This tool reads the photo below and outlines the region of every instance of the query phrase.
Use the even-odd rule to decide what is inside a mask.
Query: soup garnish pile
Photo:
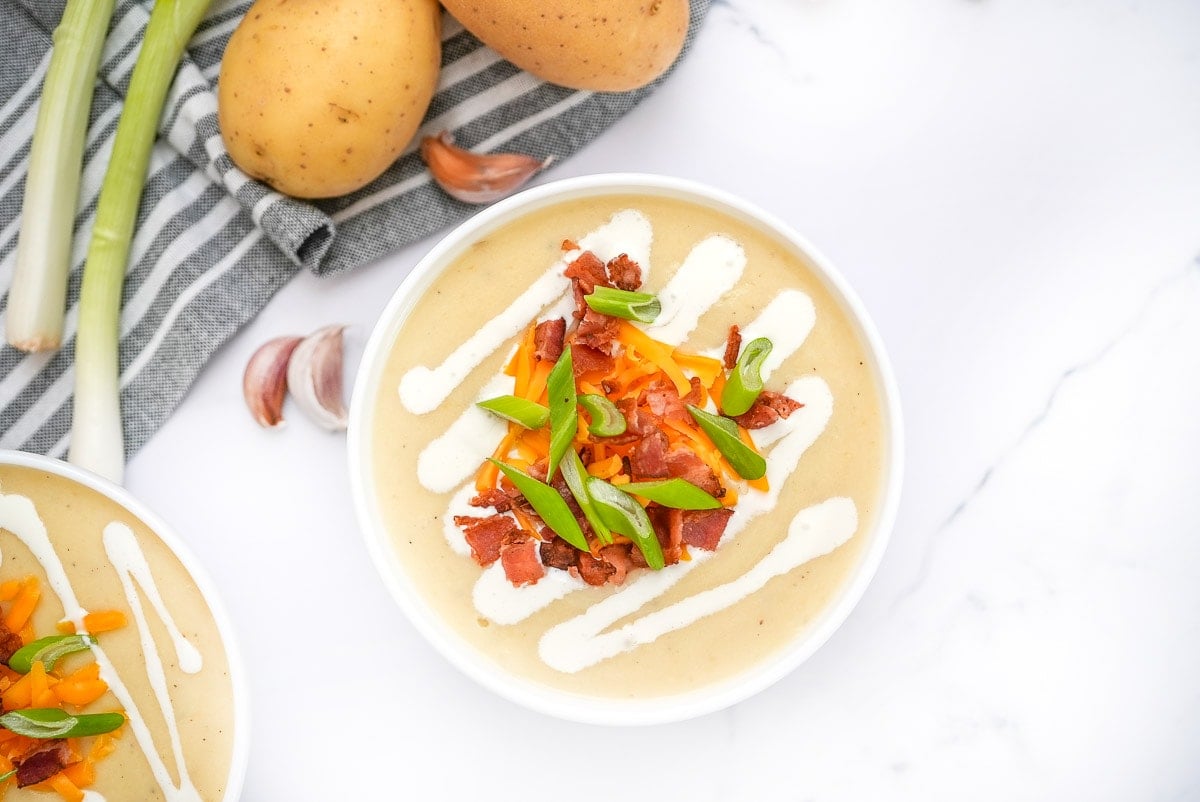
[[[178,555],[151,526],[114,499],[72,478],[39,467],[0,464],[0,561],[6,576],[24,578],[0,583],[0,774],[16,771],[0,788],[5,800],[37,799],[39,790],[50,789],[70,802],[100,802],[125,799],[173,802],[216,802],[226,796],[234,748],[234,688],[223,636],[203,591]]]
[[[500,669],[524,680],[585,696],[637,698],[682,694],[732,677],[771,658],[828,609],[862,555],[868,539],[855,535],[873,520],[881,494],[886,440],[879,385],[865,340],[843,301],[802,252],[756,224],[685,199],[615,194],[556,202],[488,230],[456,251],[402,312],[372,400],[369,422],[370,485],[390,546],[424,607]]]
[[[658,297],[637,291],[642,285],[642,267],[624,252],[606,262],[566,240],[562,250],[578,253],[563,272],[571,281],[575,305],[570,326],[564,316],[530,324],[504,372],[513,377],[512,392],[477,404],[508,421],[508,432],[478,472],[471,506],[495,510],[490,516],[455,515],[476,562],[485,567],[499,561],[508,580],[517,587],[538,582],[548,568],[566,571],[590,585],[622,584],[632,570],[657,569],[691,559],[690,549],[715,550],[739,501],[738,483],[746,483],[746,492],[767,492],[766,465],[749,432],[790,416],[802,404],[764,387],[760,368],[773,347],[769,338],[759,337],[742,349],[739,326],[733,324],[721,358],[682,351],[649,335],[633,323],[652,324],[662,311]]]
[[[34,631],[32,617],[41,596],[40,584],[35,576],[0,583],[0,602],[5,602],[0,620],[0,694],[4,709],[0,719],[0,792],[12,785],[56,792],[68,802],[84,800],[83,789],[95,783],[98,762],[115,751],[114,738],[119,738],[126,719],[120,711],[80,712],[103,698],[110,687],[100,675],[100,666],[89,654],[99,635],[126,626],[126,617],[118,610],[88,613],[82,618],[86,633],[76,633],[73,621],[60,622],[60,633],[39,638]],[[78,657],[71,661],[63,659],[76,653],[88,655],[82,666]]]

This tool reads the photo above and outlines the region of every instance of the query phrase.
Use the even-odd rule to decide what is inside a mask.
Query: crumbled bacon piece
[[[598,586],[606,584],[616,571],[615,567],[609,563],[595,557],[590,552],[578,552],[577,572],[580,578],[589,585]]]
[[[542,321],[536,327],[534,335],[535,355],[536,360],[555,362],[561,356],[566,328],[566,322],[564,318]]]
[[[638,481],[668,477],[668,467],[666,456],[669,443],[666,435],[661,430],[653,430],[644,436],[634,446],[630,454],[630,467],[634,481]]]
[[[584,311],[575,333],[575,340],[576,344],[592,348],[606,355],[611,354],[613,340],[617,337],[619,326],[618,319],[598,312],[588,307]]]
[[[623,290],[632,291],[636,290],[642,285],[642,272],[639,264],[631,259],[627,254],[622,253],[608,262],[607,267],[609,278],[615,286]]]
[[[0,661],[7,665],[12,656],[24,645],[20,635],[14,632],[7,626],[2,618],[0,618]]]
[[[553,536],[539,543],[539,550],[541,561],[544,566],[564,570],[569,570],[577,564],[579,551],[573,546],[561,538]]]
[[[691,405],[700,406],[703,399],[702,381],[697,377],[693,376],[690,380],[691,388],[687,394],[681,398],[681,402],[685,405]]]
[[[658,419],[671,419],[690,424],[692,420],[683,403],[674,385],[670,383],[656,383],[642,393],[641,400]]]
[[[627,436],[631,438],[627,442],[633,442],[660,428],[661,420],[647,409],[639,407],[635,399],[623,399],[618,401],[616,405],[626,419],[627,425]],[[613,440],[618,443],[624,440]]]
[[[579,245],[574,241],[570,239],[564,239],[561,244],[561,251],[567,252],[574,251],[579,249]]]
[[[541,458],[529,466],[527,473],[532,477],[542,482],[546,480],[548,464],[546,458]]]
[[[471,498],[468,502],[470,506],[484,508],[492,507],[498,512],[506,512],[511,510],[513,506],[513,499],[509,494],[498,488],[490,488]]]
[[[679,562],[682,554],[682,518],[680,510],[666,507],[656,504],[650,504],[646,509],[662,550],[665,564],[670,565]]]
[[[573,342],[571,346],[574,371],[576,377],[595,371],[608,372],[612,370],[614,366],[613,358],[607,354],[594,348]]]
[[[600,549],[599,558],[609,565],[614,569],[607,581],[611,584],[619,585],[624,582],[629,572],[635,567],[631,555],[632,546],[628,544],[613,544]]]
[[[681,519],[681,536],[683,541],[689,545],[710,551],[715,550],[725,530],[733,511],[726,508],[706,510],[690,510],[682,512]]]
[[[586,294],[593,292],[596,286],[610,286],[608,280],[605,264],[592,251],[583,251],[565,270],[563,275],[577,283],[581,290]]]
[[[796,410],[804,405],[780,393],[768,390],[763,390],[756,399],[750,409],[744,414],[733,418],[741,426],[747,429],[756,429],[766,427],[782,419],[786,419]]]
[[[544,576],[545,570],[538,558],[539,541],[523,534],[519,537],[508,539],[500,549],[500,560],[507,579],[516,587],[535,583]]]
[[[454,516],[455,524],[464,528],[464,536],[471,549],[473,557],[480,566],[488,566],[500,558],[503,544],[508,536],[517,532],[518,528],[514,519],[506,515],[497,514],[484,518],[469,516]]]
[[[570,264],[564,271],[564,275],[572,281],[572,287],[576,308],[573,315],[577,320],[583,317],[589,308],[583,297],[593,292],[596,286],[610,286],[608,280],[605,264],[591,251],[585,251]]]
[[[737,324],[732,324],[730,328],[724,356],[724,365],[726,369],[731,370],[735,368],[740,351],[742,340],[739,328]]]
[[[667,470],[670,477],[683,479],[695,485],[708,494],[719,497],[722,493],[722,487],[716,475],[709,465],[693,452],[679,449],[674,449],[666,455]]]
[[[64,769],[72,762],[72,751],[64,739],[53,739],[39,742],[22,756],[13,758],[12,763],[16,770],[17,787],[21,788],[43,782]]]

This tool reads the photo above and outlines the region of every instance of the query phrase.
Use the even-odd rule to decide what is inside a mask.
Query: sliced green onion
[[[119,728],[126,720],[122,714],[113,712],[107,713],[71,715],[58,708],[33,708],[12,711],[0,716],[0,726],[20,735],[37,739],[48,739],[92,736],[111,732]]]
[[[96,643],[93,638],[85,634],[50,636],[36,640],[22,647],[13,654],[8,663],[9,667],[15,671],[24,674],[30,671],[34,662],[41,661],[45,670],[51,670],[57,661],[66,655],[90,649]]]
[[[521,493],[549,528],[573,546],[584,551],[589,551],[586,539],[570,508],[556,489],[535,479],[516,468],[494,459],[490,459],[505,475]]]
[[[488,400],[477,402],[476,406],[486,410],[504,419],[518,424],[528,429],[537,429],[543,427],[549,419],[549,410],[544,406],[535,402],[512,395],[503,395]]]
[[[53,36],[53,47],[38,105],[37,120],[31,143],[15,262],[6,313],[6,338],[11,345],[26,352],[58,349],[62,336],[75,214],[77,205],[88,119],[99,63],[116,0],[69,0]]]
[[[611,531],[600,518],[592,499],[586,488],[586,471],[578,454],[572,449],[570,455],[564,458],[560,465],[561,472],[568,487],[592,528],[601,542],[607,545],[612,543]]]
[[[627,426],[626,420],[621,412],[614,403],[604,396],[596,394],[584,394],[578,397],[578,402],[587,412],[591,421],[587,429],[591,434],[602,437],[618,436],[625,433]]]
[[[717,509],[722,506],[719,500],[692,483],[680,478],[670,478],[670,479],[628,483],[619,487],[622,491],[654,501],[664,506],[680,509],[691,510]]]
[[[551,432],[547,470],[547,481],[551,481],[562,458],[570,447],[578,428],[577,398],[571,348],[565,347],[562,354],[550,372],[547,379],[547,387],[549,399],[549,416]]]
[[[609,287],[597,286],[593,293],[584,296],[585,301],[591,309],[609,316],[633,320],[643,323],[652,323],[661,312],[661,303],[657,297],[650,294],[623,290]]]
[[[13,777],[16,773],[16,769],[9,770],[10,771],[0,775],[0,784],[7,780]]]
[[[693,405],[687,405],[688,410],[693,418],[738,474],[745,479],[752,480],[760,478],[766,473],[766,460],[740,440],[736,423],[728,418],[711,414]]]
[[[604,480],[589,476],[586,481],[587,489],[595,503],[599,515],[612,530],[631,538],[641,551],[649,567],[655,570],[663,569],[665,563],[661,545],[645,510],[633,497]]]
[[[120,484],[124,468],[124,443],[120,410],[119,349],[121,292],[130,245],[160,116],[182,54],[206,11],[210,0],[155,0],[143,37],[141,48],[131,76],[96,209],[94,225],[83,274],[75,352],[75,382],[69,460]]]
[[[763,363],[772,350],[772,342],[766,338],[757,338],[746,345],[726,383],[721,398],[721,409],[726,416],[737,416],[748,412],[763,389],[761,370]]]

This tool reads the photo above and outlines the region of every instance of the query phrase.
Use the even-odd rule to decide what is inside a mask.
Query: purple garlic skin
[[[287,368],[287,385],[298,407],[320,426],[330,431],[341,431],[346,429],[348,421],[343,389],[343,364],[344,360],[343,333],[345,326],[331,325],[318,330],[301,340],[291,355]]]
[[[283,336],[272,339],[264,344],[253,354],[246,367],[243,377],[243,392],[246,403],[254,419],[265,428],[278,428],[284,423],[282,409],[288,385],[288,368],[291,357],[302,341],[301,337]]]

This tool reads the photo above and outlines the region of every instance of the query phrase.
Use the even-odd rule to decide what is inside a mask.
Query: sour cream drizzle
[[[131,580],[135,576],[170,634],[181,670],[195,674],[202,666],[202,656],[181,633],[159,595],[148,565],[132,531],[124,524],[112,522],[104,530],[105,548],[118,574],[138,626],[150,681],[170,734],[172,753],[179,780],[178,786],[172,781],[135,700],[102,647],[97,643],[91,650],[100,670],[100,674],[122,706],[137,741],[167,802],[200,802],[201,797],[188,775],[178,734],[175,712],[168,691],[160,656],[147,626],[144,606]],[[83,617],[87,611],[81,607],[66,572],[31,499],[25,496],[0,494],[0,527],[9,531],[24,543],[44,569],[51,587],[63,606],[66,619],[72,621],[79,632],[85,632]],[[105,802],[102,795],[90,790],[85,796],[85,802]]]
[[[774,509],[778,501],[781,488],[798,464],[804,452],[824,430],[832,413],[833,399],[827,385],[819,377],[805,377],[794,382],[787,390],[788,395],[806,405],[772,427],[778,440],[767,454],[767,478],[771,489],[766,493],[741,493],[736,514],[730,518],[721,542],[729,542],[757,517]],[[515,588],[505,579],[502,567],[495,564],[485,570],[477,582],[474,601],[481,614],[501,624],[513,624],[525,619],[565,594],[541,589],[544,579],[531,586]],[[632,614],[650,601],[659,596],[713,556],[712,552],[693,549],[691,561],[678,563],[660,571],[639,573],[622,589],[591,608],[586,615],[610,617],[608,613],[594,612],[599,608],[615,612],[610,623]],[[575,589],[587,587],[576,579]]]
[[[573,591],[585,588],[586,584],[564,572],[552,572],[533,586],[514,588],[505,577],[502,566],[494,564],[482,572],[473,590],[473,601],[478,611],[497,623],[505,625],[517,623]],[[758,336],[769,336],[774,345],[771,355],[764,363],[762,372],[765,379],[787,358],[799,349],[815,322],[815,313],[811,299],[800,291],[788,290],[781,293],[743,330],[746,342]],[[806,405],[791,417],[755,433],[760,448],[765,449],[804,423],[807,427],[805,449],[823,430],[832,411],[832,397],[822,381],[807,379],[792,386],[788,392]],[[459,527],[453,525],[453,515],[479,515],[479,510],[468,503],[475,491],[472,484],[464,485],[452,498],[444,522],[444,533],[452,549],[467,556],[471,552]],[[749,517],[748,505],[761,501],[765,497],[742,492],[737,515],[726,528],[726,537],[737,531]],[[782,482],[796,468],[794,463],[786,473],[770,480]],[[770,466],[783,457],[782,453],[771,455]],[[707,553],[698,551],[692,559],[703,561]],[[672,574],[680,569],[676,565],[666,573]]]
[[[771,579],[786,573],[802,564],[832,551],[850,539],[857,527],[857,513],[853,500],[843,497],[836,497],[804,509],[791,520],[787,536],[745,574],[730,582],[695,594],[614,630],[601,634],[603,630],[664,591],[663,582],[651,583],[642,582],[591,607],[586,612],[548,630],[539,642],[539,654],[548,665],[562,672],[573,673],[601,661],[655,640],[662,635],[680,629],[730,606],[762,588]],[[618,598],[625,603],[609,604]]]
[[[149,761],[152,772],[168,800],[199,800],[200,796],[188,774],[176,720],[159,651],[150,632],[142,599],[133,583],[135,579],[167,630],[174,646],[180,669],[189,674],[196,674],[202,667],[202,656],[182,634],[162,601],[149,567],[131,529],[123,523],[113,521],[104,528],[103,538],[105,549],[119,577],[137,625],[149,680],[167,727],[179,785],[175,786],[155,746],[150,732],[128,689],[122,684],[113,687],[114,693],[125,708],[132,729]],[[111,664],[106,668],[116,674]]]
[[[690,560],[656,572],[641,572],[627,586],[545,633],[539,644],[539,655],[550,668],[570,673],[635,648],[731,606],[763,587],[769,580],[834,549],[852,537],[857,527],[857,511],[851,498],[834,497],[799,512],[789,524],[787,535],[769,554],[738,579],[691,596],[606,634],[605,628],[638,612],[714,555],[697,549]],[[664,309],[647,332],[656,339],[677,345],[684,342],[707,311],[739,283],[747,262],[740,244],[723,235],[712,235],[697,244],[665,287],[657,293]],[[443,531],[452,549],[465,556],[471,552],[452,516],[478,514],[468,503],[474,492],[473,484],[461,485],[504,433],[504,425],[472,405],[418,456],[418,479],[425,488],[442,494],[459,487],[450,500]],[[730,541],[754,519],[776,507],[782,485],[798,466],[802,454],[824,430],[832,413],[833,398],[824,380],[807,376],[792,383],[786,393],[805,405],[792,416],[756,433],[760,448],[768,450],[768,494],[743,494],[723,537]],[[498,344],[514,336],[553,299],[537,292],[535,305],[531,292],[575,257],[575,252],[565,255],[509,308],[453,353],[438,370],[416,367],[404,374],[399,389],[402,402],[412,412],[430,411],[438,406]],[[483,570],[473,589],[473,602],[480,613],[500,625],[515,624],[586,585],[566,572],[551,571],[536,584],[514,589],[498,563]],[[762,368],[765,378],[801,347],[816,321],[814,305],[805,292],[782,290],[742,332],[745,341],[768,336],[774,348]],[[646,227],[644,268],[648,266],[649,224],[640,214],[624,210],[580,242],[606,260],[622,251],[619,238],[611,251],[599,252],[596,242],[610,243],[624,216],[635,214]],[[463,352],[475,353],[479,347],[466,348],[487,332],[493,347],[463,371],[445,369]],[[437,401],[426,409],[414,408],[407,394],[424,381]],[[479,398],[501,395],[510,379],[501,373],[489,380]],[[547,317],[566,314],[573,306],[566,285],[558,284],[562,297]],[[636,260],[635,247],[622,248]],[[525,314],[508,315],[518,305]],[[720,358],[720,348],[708,353]]]
[[[399,391],[402,404],[413,414],[424,414],[436,409],[469,374],[502,343],[519,333],[548,305],[557,300],[569,290],[570,282],[563,274],[563,268],[575,254],[567,253],[538,278],[503,311],[483,325],[478,331],[459,346],[436,368],[418,366],[405,373],[400,382]],[[653,229],[646,217],[636,210],[625,210],[615,214],[607,223],[589,234],[580,241],[581,248],[594,251],[601,258],[606,260],[624,252],[640,263],[647,264]]]
[[[736,284],[744,270],[746,258],[742,247],[726,236],[709,236],[692,249],[659,296],[664,308],[656,325],[648,329],[649,334],[665,342],[680,343],[693,331],[703,313]],[[450,426],[447,431],[429,444],[418,457],[417,476],[423,487],[437,493],[449,492],[469,477],[483,459],[491,455],[493,445],[503,437],[507,424],[472,404]],[[618,253],[648,250],[648,245],[621,250],[613,246],[610,224],[583,238],[581,246],[594,250],[601,259],[613,258]],[[511,391],[511,378],[501,372],[490,378],[477,399],[484,400]],[[563,310],[558,303],[547,317],[561,317],[575,307],[571,294],[567,293]],[[573,252],[550,269],[560,272],[579,252]],[[649,276],[649,257],[643,264],[643,280]],[[602,250],[590,246],[594,239]],[[614,221],[626,212],[614,216]]]
[[[740,245],[728,237],[716,235],[705,239],[692,249],[677,272],[662,290],[656,293],[662,305],[662,310],[656,321],[645,330],[649,335],[661,341],[678,345],[694,330],[701,316],[739,281],[746,265],[746,254]]]

